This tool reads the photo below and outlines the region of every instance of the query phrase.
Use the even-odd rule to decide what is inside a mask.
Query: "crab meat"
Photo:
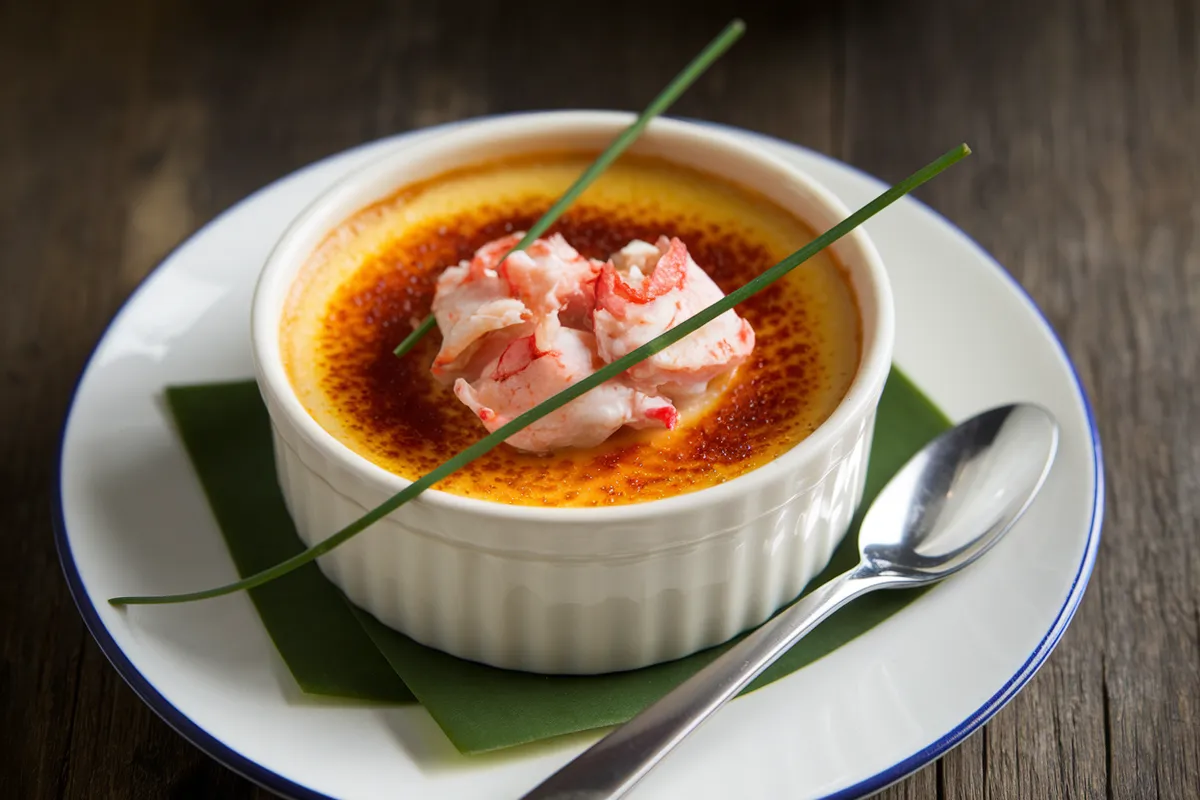
[[[524,250],[514,253],[503,262],[500,271],[508,281],[514,295],[519,297],[536,318],[559,322],[568,327],[586,331],[594,303],[596,281],[604,262],[584,258],[558,233],[544,239],[537,239]],[[553,326],[543,329],[547,335],[553,336]],[[546,347],[550,347],[549,342],[541,342]]]
[[[607,362],[620,358],[722,298],[723,292],[691,257],[682,241],[661,236],[655,246],[635,239],[603,267],[597,283],[594,328],[599,355]],[[748,359],[756,341],[751,325],[730,309],[688,336],[631,368],[627,374],[633,385],[647,394],[663,394],[677,402],[703,393],[711,380]]]
[[[497,344],[501,348],[511,339],[528,332],[531,314],[522,302],[513,296],[507,280],[497,270],[501,258],[520,238],[514,235],[496,240],[479,249],[471,260],[445,269],[438,278],[432,308],[435,319],[442,334],[442,345],[433,363],[432,373],[439,378],[448,381],[463,375],[478,374],[478,369],[496,354],[487,352],[482,353],[483,345],[505,331],[509,333]]]
[[[434,375],[446,381],[462,377],[472,379],[512,341],[533,331],[543,349],[549,349],[556,322],[584,328],[594,302],[594,286],[602,264],[582,257],[560,234],[536,240],[523,251],[511,252],[524,234],[520,232],[494,240],[479,249],[471,260],[445,270],[439,278],[433,304],[433,314],[444,339],[432,368]]]
[[[536,336],[530,335],[513,340],[498,358],[485,368],[483,377],[473,383],[461,378],[455,382],[454,390],[459,399],[474,411],[490,433],[521,414],[594,372],[595,343],[591,333],[559,326],[553,328],[552,349],[541,349]],[[678,415],[673,405],[667,399],[645,395],[617,379],[600,385],[508,438],[507,443],[521,450],[542,453],[565,447],[590,447],[600,444],[625,424],[639,429],[654,426],[674,428]]]

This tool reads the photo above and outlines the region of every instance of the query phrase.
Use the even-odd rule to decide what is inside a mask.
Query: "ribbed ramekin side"
[[[506,668],[538,672],[585,674],[630,669],[678,658],[720,643],[764,621],[795,596],[826,564],[845,532],[862,491],[871,425],[850,430],[836,462],[822,465],[818,476],[790,476],[718,509],[717,518],[731,520],[730,528],[685,547],[595,559],[492,552],[406,526],[400,511],[321,558],[320,568],[359,606],[419,642],[468,659]],[[301,537],[311,546],[362,515],[364,507],[337,490],[339,466],[302,447],[296,449],[277,433],[276,455],[281,486]],[[668,521],[652,520],[642,524],[700,530],[713,526],[713,511],[687,508]],[[500,519],[482,524],[512,527],[513,540],[519,540],[521,523]],[[480,525],[480,520],[463,518],[460,525]]]

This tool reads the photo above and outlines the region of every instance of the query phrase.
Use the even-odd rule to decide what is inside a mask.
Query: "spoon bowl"
[[[988,552],[1025,512],[1044,483],[1054,459],[1059,436],[1057,423],[1048,411],[1033,404],[1014,404],[988,410],[958,425],[931,441],[902,468],[880,493],[865,516],[859,532],[860,564],[821,586],[759,627],[679,686],[608,735],[525,796],[526,800],[598,800],[623,796],[673,748],[829,615],[856,597],[876,589],[913,587],[935,582],[961,570]]]
[[[880,576],[895,576],[910,585],[937,581],[965,567],[990,549],[1029,507],[1048,474],[1058,443],[1058,425],[1045,409],[1028,403],[995,408],[976,416],[937,437],[910,460],[879,494],[863,520],[859,540],[861,559]]]

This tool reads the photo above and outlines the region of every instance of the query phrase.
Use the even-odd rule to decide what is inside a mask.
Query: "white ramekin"
[[[635,668],[692,654],[759,624],[792,598],[826,565],[862,496],[875,413],[892,358],[893,300],[883,264],[865,233],[859,228],[833,247],[852,281],[862,318],[863,346],[860,368],[845,398],[822,426],[781,458],[725,484],[663,500],[601,509],[519,507],[429,491],[320,560],[320,567],[357,605],[421,643],[472,660],[506,668],[546,673],[597,673]],[[521,114],[470,122],[395,149],[326,192],[290,226],[268,259],[253,298],[252,336],[257,378],[273,424],[278,479],[300,535],[310,544],[321,541],[409,483],[356,454],[315,423],[295,396],[281,359],[280,322],[286,296],[299,269],[326,234],[355,212],[408,184],[462,166],[522,153],[570,148],[603,149],[633,117],[616,112],[549,112]],[[703,125],[660,119],[651,124],[631,149],[721,176],[765,195],[821,231],[849,215],[841,203],[806,174],[729,134]]]

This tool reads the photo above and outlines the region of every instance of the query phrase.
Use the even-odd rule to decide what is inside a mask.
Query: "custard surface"
[[[492,239],[530,226],[591,162],[594,154],[549,154],[458,171],[405,189],[349,218],[324,241],[301,271],[289,297],[280,332],[286,370],[303,405],[320,425],[358,454],[403,477],[416,479],[487,434],[475,415],[428,371],[441,339],[436,330],[401,360],[391,351],[429,311],[437,274]],[[509,504],[582,507],[650,501],[719,484],[769,462],[797,444],[826,419],[847,391],[860,359],[860,322],[852,291],[832,254],[827,249],[736,309],[754,327],[757,344],[749,360],[712,390],[709,402],[684,409],[675,431],[622,429],[599,447],[537,456],[502,445],[436,485],[442,491]],[[584,255],[604,259],[636,237],[653,243],[660,234],[682,238],[697,263],[728,293],[816,237],[806,225],[764,198],[707,175],[655,160],[625,156],[607,170],[553,227]]]

